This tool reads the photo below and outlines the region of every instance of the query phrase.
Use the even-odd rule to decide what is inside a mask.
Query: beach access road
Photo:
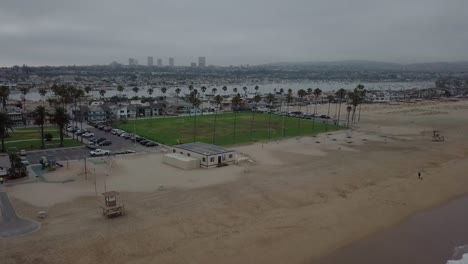
[[[4,238],[22,235],[32,232],[36,230],[40,227],[39,223],[29,220],[23,219],[17,215],[6,192],[0,186],[0,207],[1,211],[0,232],[0,238]]]

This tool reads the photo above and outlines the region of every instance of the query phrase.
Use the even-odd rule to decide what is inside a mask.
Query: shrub
[[[54,136],[50,133],[46,133],[45,136],[45,140],[48,141],[52,141],[53,137]]]

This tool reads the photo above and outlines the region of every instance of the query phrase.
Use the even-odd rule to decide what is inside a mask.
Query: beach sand
[[[253,161],[207,170],[182,171],[160,163],[161,154],[143,156],[135,155],[89,164],[88,180],[84,179],[84,166],[77,164],[58,170],[51,178],[74,178],[75,182],[64,184],[33,183],[6,188],[19,214],[25,217],[35,218],[38,211],[47,210],[49,214],[42,222],[42,229],[27,236],[0,241],[0,258],[6,263],[312,263],[319,259],[372,234],[396,225],[415,213],[443,204],[468,192],[468,147],[467,132],[468,126],[468,102],[435,102],[363,106],[359,128],[311,137],[294,138],[235,147],[238,151]],[[104,181],[107,190],[121,191],[127,213],[123,218],[104,219],[99,209],[100,196],[95,194],[104,191]],[[441,130],[446,142],[431,142],[433,129]],[[417,173],[422,172],[424,180],[418,180]]]

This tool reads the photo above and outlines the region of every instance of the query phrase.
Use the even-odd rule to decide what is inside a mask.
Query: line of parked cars
[[[304,113],[297,111],[295,112],[272,112],[272,114],[276,115],[292,117],[296,118],[307,119],[319,118],[324,119],[330,119],[331,117],[327,115],[309,114]]]
[[[95,124],[94,126],[98,129],[102,130],[106,132],[110,132],[113,135],[129,140],[140,143],[142,145],[148,147],[152,147],[159,146],[159,144],[155,142],[131,133],[128,133],[120,129],[113,129],[112,127],[101,124]]]
[[[93,135],[95,134],[86,129],[81,129],[76,126],[69,125],[66,130],[71,133],[73,133],[77,136],[81,136],[87,138],[95,136]]]

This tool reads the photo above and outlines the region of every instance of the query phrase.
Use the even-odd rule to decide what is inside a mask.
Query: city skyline
[[[137,5],[123,0],[73,1],[46,0],[38,2],[4,0],[0,5],[0,36],[2,43],[0,67],[26,64],[31,66],[50,65],[103,65],[113,61],[125,62],[130,56],[144,61],[149,54],[169,54],[177,59],[177,65],[189,65],[200,55],[210,58],[209,64],[222,66],[247,64],[254,65],[277,62],[363,60],[408,63],[468,60],[468,36],[466,32],[468,2],[460,0],[445,2],[437,0],[381,1],[355,0],[351,2],[342,0],[332,1],[320,0],[312,1],[294,0],[288,3],[278,0],[243,0],[227,3],[211,0],[191,1],[187,0],[165,1],[159,3],[143,0]]]

